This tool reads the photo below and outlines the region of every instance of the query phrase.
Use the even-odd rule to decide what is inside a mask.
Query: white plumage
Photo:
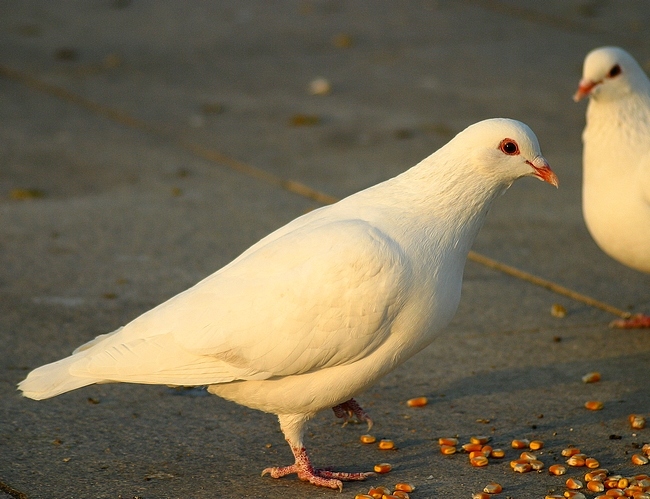
[[[621,263],[642,272],[650,273],[650,81],[642,69],[630,54],[617,47],[602,47],[592,51],[586,56],[579,88],[574,97],[577,101],[589,95],[585,129],[583,133],[583,215],[589,231],[595,241],[604,252]],[[640,315],[631,322],[616,322],[623,327],[650,325],[650,318],[644,319]]]
[[[302,479],[327,487],[341,488],[341,480],[364,479],[369,473],[341,473],[312,469],[302,441],[305,422],[320,410],[331,406],[339,416],[347,413],[372,422],[352,398],[427,345],[452,318],[458,305],[465,259],[492,202],[520,177],[532,175],[557,186],[557,179],[541,154],[536,137],[526,125],[513,120],[496,119],[479,122],[460,133],[445,146],[403,174],[296,219],[258,242],[224,268],[112,333],[103,335],[78,348],[70,357],[34,370],[19,386],[27,398],[43,399],[98,382],[125,382],[176,385],[207,385],[210,392],[252,408],[276,414],[297,461],[291,466],[264,470],[275,477],[294,472]]]

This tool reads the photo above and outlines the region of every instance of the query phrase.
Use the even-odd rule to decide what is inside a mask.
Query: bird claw
[[[613,328],[629,329],[646,328],[650,328],[650,316],[639,313],[632,316],[626,319],[620,319],[612,321],[609,325]]]
[[[355,416],[358,422],[366,422],[368,425],[368,432],[372,428],[373,424],[372,420],[359,404],[353,399],[351,399],[332,408],[337,418],[345,419],[342,426],[345,426],[352,421]]]

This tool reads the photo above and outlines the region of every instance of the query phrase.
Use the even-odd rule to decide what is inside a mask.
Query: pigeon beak
[[[527,162],[534,170],[532,174],[534,176],[545,182],[549,183],[557,188],[559,185],[559,181],[555,173],[551,169],[546,160],[541,156],[537,156],[532,162],[528,161]]]
[[[578,89],[573,97],[574,102],[578,102],[582,99],[590,94],[593,89],[599,83],[590,80],[582,79],[579,83]]]

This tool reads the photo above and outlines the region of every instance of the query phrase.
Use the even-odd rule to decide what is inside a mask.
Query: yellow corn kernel
[[[549,467],[549,473],[553,474],[554,475],[564,475],[567,471],[567,470],[566,466],[559,464],[554,464]]]
[[[476,457],[482,456],[487,457],[482,450],[478,451],[473,451],[469,453],[469,458],[470,460]]]
[[[486,457],[490,457],[491,454],[493,449],[492,446],[488,445],[483,445],[481,449],[481,451]]]
[[[374,498],[372,499],[382,499],[383,495],[385,495],[390,494],[390,490],[388,488],[381,486],[377,486],[379,487],[374,487],[369,490],[367,494]]]
[[[490,453],[490,457],[499,459],[505,457],[505,451],[501,449],[497,448],[496,449],[492,449],[492,450]]]
[[[543,448],[544,444],[543,442],[538,440],[535,440],[530,442],[529,447],[532,450],[539,450]]]
[[[360,438],[361,443],[366,444],[371,444],[376,442],[376,438],[374,436],[367,434],[363,435],[361,435]]]
[[[532,470],[532,466],[527,462],[523,463],[516,463],[513,468],[513,471],[520,473],[526,473]]]
[[[488,460],[489,459],[482,455],[470,459],[470,464],[475,467],[480,467],[487,466],[488,464]]]
[[[496,494],[501,493],[503,489],[501,485],[495,482],[494,482],[487,484],[484,488],[484,492],[488,494]]]
[[[641,454],[634,454],[631,459],[632,463],[638,465],[647,465],[649,461],[647,457]]]
[[[474,436],[470,437],[470,443],[475,444],[485,445],[486,444],[490,441],[490,437],[488,436],[484,436],[480,435],[482,436]]]
[[[440,447],[440,452],[444,455],[451,455],[456,453],[457,451],[456,447],[454,446],[443,445],[441,446]]]
[[[608,474],[608,470],[604,469],[595,469],[595,470],[587,472],[585,475],[585,481],[589,481],[594,480],[602,481],[606,479]]]
[[[625,497],[625,491],[619,488],[613,488],[606,491],[605,496],[606,498],[617,497]]]
[[[415,486],[409,483],[404,483],[400,482],[402,483],[397,483],[394,488],[397,491],[412,492],[415,490]]]
[[[574,455],[567,459],[566,463],[570,466],[575,467],[581,467],[585,466],[585,458],[581,457],[578,455]]]
[[[529,463],[531,466],[533,470],[538,471],[544,468],[544,464],[542,461],[535,459],[536,460],[531,460]]]
[[[527,464],[528,462],[527,460],[519,459],[515,460],[510,461],[510,467],[513,468],[517,465],[520,464]]]
[[[397,490],[393,492],[393,496],[394,496],[400,499],[410,499],[410,497],[408,493],[404,491],[398,490]]]
[[[573,490],[577,490],[583,488],[583,484],[581,481],[574,478],[568,478],[565,483],[566,487]]]
[[[379,463],[374,466],[374,472],[382,474],[387,473],[391,471],[392,467],[389,463]]]
[[[520,458],[519,459],[527,461],[536,460],[537,458],[537,456],[531,452],[525,451],[520,454]]]
[[[477,493],[473,493],[472,495],[472,499],[490,499],[490,495],[487,493],[483,492],[479,492]]]
[[[605,489],[604,483],[597,481],[594,480],[587,483],[587,489],[592,492],[603,492]]]
[[[628,478],[621,478],[619,481],[618,479],[617,488],[622,489],[623,489],[627,488],[630,484],[630,482]]]
[[[599,372],[591,372],[582,376],[582,381],[585,383],[591,383],[598,382],[601,378],[601,376]]]
[[[580,449],[575,447],[568,447],[570,448],[566,448],[561,451],[562,456],[566,457],[570,457],[576,454],[580,454]]]
[[[641,429],[645,428],[646,424],[646,419],[642,416],[640,416],[634,415],[634,417],[630,419],[630,424],[633,429]]]
[[[394,442],[392,440],[388,439],[383,439],[379,441],[378,445],[379,449],[384,450],[391,450],[395,448]]]
[[[423,407],[427,405],[428,401],[427,397],[416,397],[418,398],[413,398],[408,400],[407,402],[407,406],[410,407]]]
[[[530,443],[529,440],[525,439],[516,439],[511,442],[511,447],[514,449],[523,449],[528,448]]]
[[[463,450],[467,452],[479,451],[483,448],[482,444],[472,443],[469,443],[462,445]]]
[[[354,499],[374,499],[372,495],[366,494],[357,494]]]
[[[600,464],[599,461],[594,458],[586,458],[585,461],[585,466],[591,469],[595,469],[599,468]]]
[[[458,439],[456,438],[447,438],[443,437],[438,439],[438,443],[439,445],[454,446],[458,445]]]
[[[604,406],[603,402],[599,401],[588,401],[583,405],[586,409],[594,411],[603,409]]]

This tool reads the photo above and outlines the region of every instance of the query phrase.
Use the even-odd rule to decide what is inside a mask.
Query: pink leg
[[[374,423],[368,415],[354,399],[351,399],[332,408],[336,416],[336,417],[344,419],[344,426],[348,424],[348,423],[354,415],[359,422],[367,422],[369,431],[372,427]]]
[[[650,328],[650,316],[642,314],[636,314],[627,319],[619,319],[611,322],[610,327],[627,329],[642,328]]]
[[[282,467],[273,467],[264,469],[261,475],[269,474],[274,478],[279,478],[292,473],[296,473],[301,480],[310,482],[315,485],[336,489],[342,491],[343,486],[341,481],[348,481],[363,480],[376,474],[372,472],[362,472],[358,473],[340,472],[318,469],[314,469],[304,446],[299,448],[291,446],[296,461],[293,465]]]

